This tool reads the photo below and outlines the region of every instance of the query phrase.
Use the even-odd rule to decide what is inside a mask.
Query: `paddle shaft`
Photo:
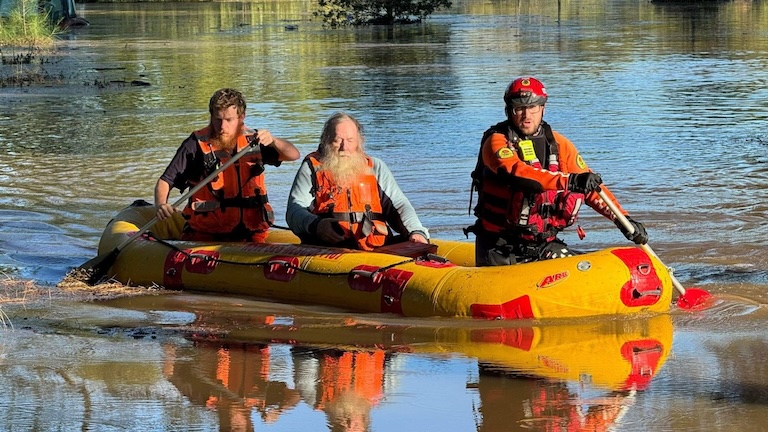
[[[619,210],[613,202],[605,193],[605,192],[599,189],[598,193],[600,197],[606,204],[625,229],[630,233],[634,233],[635,230],[633,225],[629,221]],[[685,295],[686,290],[670,271],[669,274],[674,287],[679,291],[681,295]],[[658,256],[648,244],[642,244],[641,247],[645,252],[650,254],[657,258],[660,262],[661,260]]]
[[[201,189],[206,186],[223,171],[231,166],[238,160],[250,151],[254,147],[258,145],[258,139],[253,139],[248,146],[239,151],[230,159],[185,193],[175,202],[171,205],[175,208],[181,205]],[[155,216],[134,234],[125,240],[116,247],[116,252],[121,250],[133,241],[142,235],[158,222],[159,218]]]

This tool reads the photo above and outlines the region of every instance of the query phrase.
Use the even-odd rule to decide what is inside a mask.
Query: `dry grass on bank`
[[[159,286],[145,287],[126,286],[116,281],[110,280],[93,285],[88,285],[71,272],[60,282],[55,286],[44,286],[36,284],[34,280],[21,280],[0,272],[0,330],[7,328],[13,328],[9,315],[12,308],[24,308],[49,304],[61,301],[88,302],[143,295],[153,295],[168,292]]]
[[[54,287],[50,286],[41,286],[30,280],[22,280],[0,273],[4,277],[0,282],[0,310],[4,306],[24,306],[45,301],[58,300],[86,302],[132,296],[162,293],[164,291],[160,286],[142,287],[127,286],[115,281],[105,281],[92,286],[87,284],[70,273]]]

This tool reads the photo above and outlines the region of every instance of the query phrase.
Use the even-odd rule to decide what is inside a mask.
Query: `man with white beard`
[[[362,125],[353,117],[344,113],[336,113],[327,120],[321,135],[319,149],[305,158],[294,180],[287,203],[286,220],[290,228],[304,243],[352,248],[369,251],[384,245],[406,240],[426,244],[429,238],[427,229],[423,227],[414,209],[397,184],[391,172],[384,162],[365,153]]]

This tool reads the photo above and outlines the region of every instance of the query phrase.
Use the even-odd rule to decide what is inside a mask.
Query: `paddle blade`
[[[687,288],[685,293],[679,296],[677,302],[677,306],[682,309],[693,310],[702,309],[707,306],[708,301],[712,298],[711,294],[705,290],[698,288]]]
[[[119,249],[115,248],[109,253],[100,255],[86,262],[77,268],[71,271],[69,276],[73,278],[86,283],[90,285],[94,285],[100,281],[107,273],[114,263],[120,251]]]

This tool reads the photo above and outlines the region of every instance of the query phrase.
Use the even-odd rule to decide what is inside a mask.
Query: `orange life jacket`
[[[475,212],[483,229],[489,232],[506,234],[529,241],[553,241],[558,233],[575,222],[580,207],[584,200],[584,195],[567,191],[549,190],[534,192],[523,190],[510,184],[509,178],[505,179],[485,166],[482,160],[482,145],[491,134],[500,133],[507,136],[507,146],[518,154],[521,160],[538,169],[542,169],[542,164],[535,153],[533,147],[520,147],[521,140],[511,128],[508,122],[502,122],[490,128],[483,136],[477,165],[473,174],[473,188],[477,188],[479,197]],[[549,150],[547,170],[554,172],[561,171],[559,161],[559,148],[549,125],[543,122],[544,138]]]
[[[182,213],[193,230],[206,233],[223,234],[230,233],[240,225],[250,232],[264,232],[274,223],[273,210],[268,200],[264,177],[264,167],[259,145],[257,145],[234,164],[222,172],[211,182],[191,197]],[[204,171],[200,181],[227,161],[233,154],[209,143],[210,127],[194,132],[204,156]],[[254,134],[253,130],[246,130],[237,139],[236,152],[241,151],[248,146]]]
[[[329,217],[338,220],[346,238],[355,239],[360,250],[370,250],[383,245],[390,234],[383,213],[379,190],[379,186],[373,170],[373,161],[366,157],[367,163],[371,171],[354,181],[355,187],[340,187],[325,170],[320,169],[322,165],[317,152],[313,152],[306,157],[310,162],[310,167],[312,171],[314,203],[312,213],[322,217]]]
[[[384,350],[376,350],[372,352],[343,352],[339,355],[335,354],[324,354],[320,361],[320,374],[318,382],[320,386],[320,394],[316,409],[324,409],[328,405],[341,399],[346,392],[351,392],[367,401],[372,405],[376,405],[381,400],[386,356]]]

